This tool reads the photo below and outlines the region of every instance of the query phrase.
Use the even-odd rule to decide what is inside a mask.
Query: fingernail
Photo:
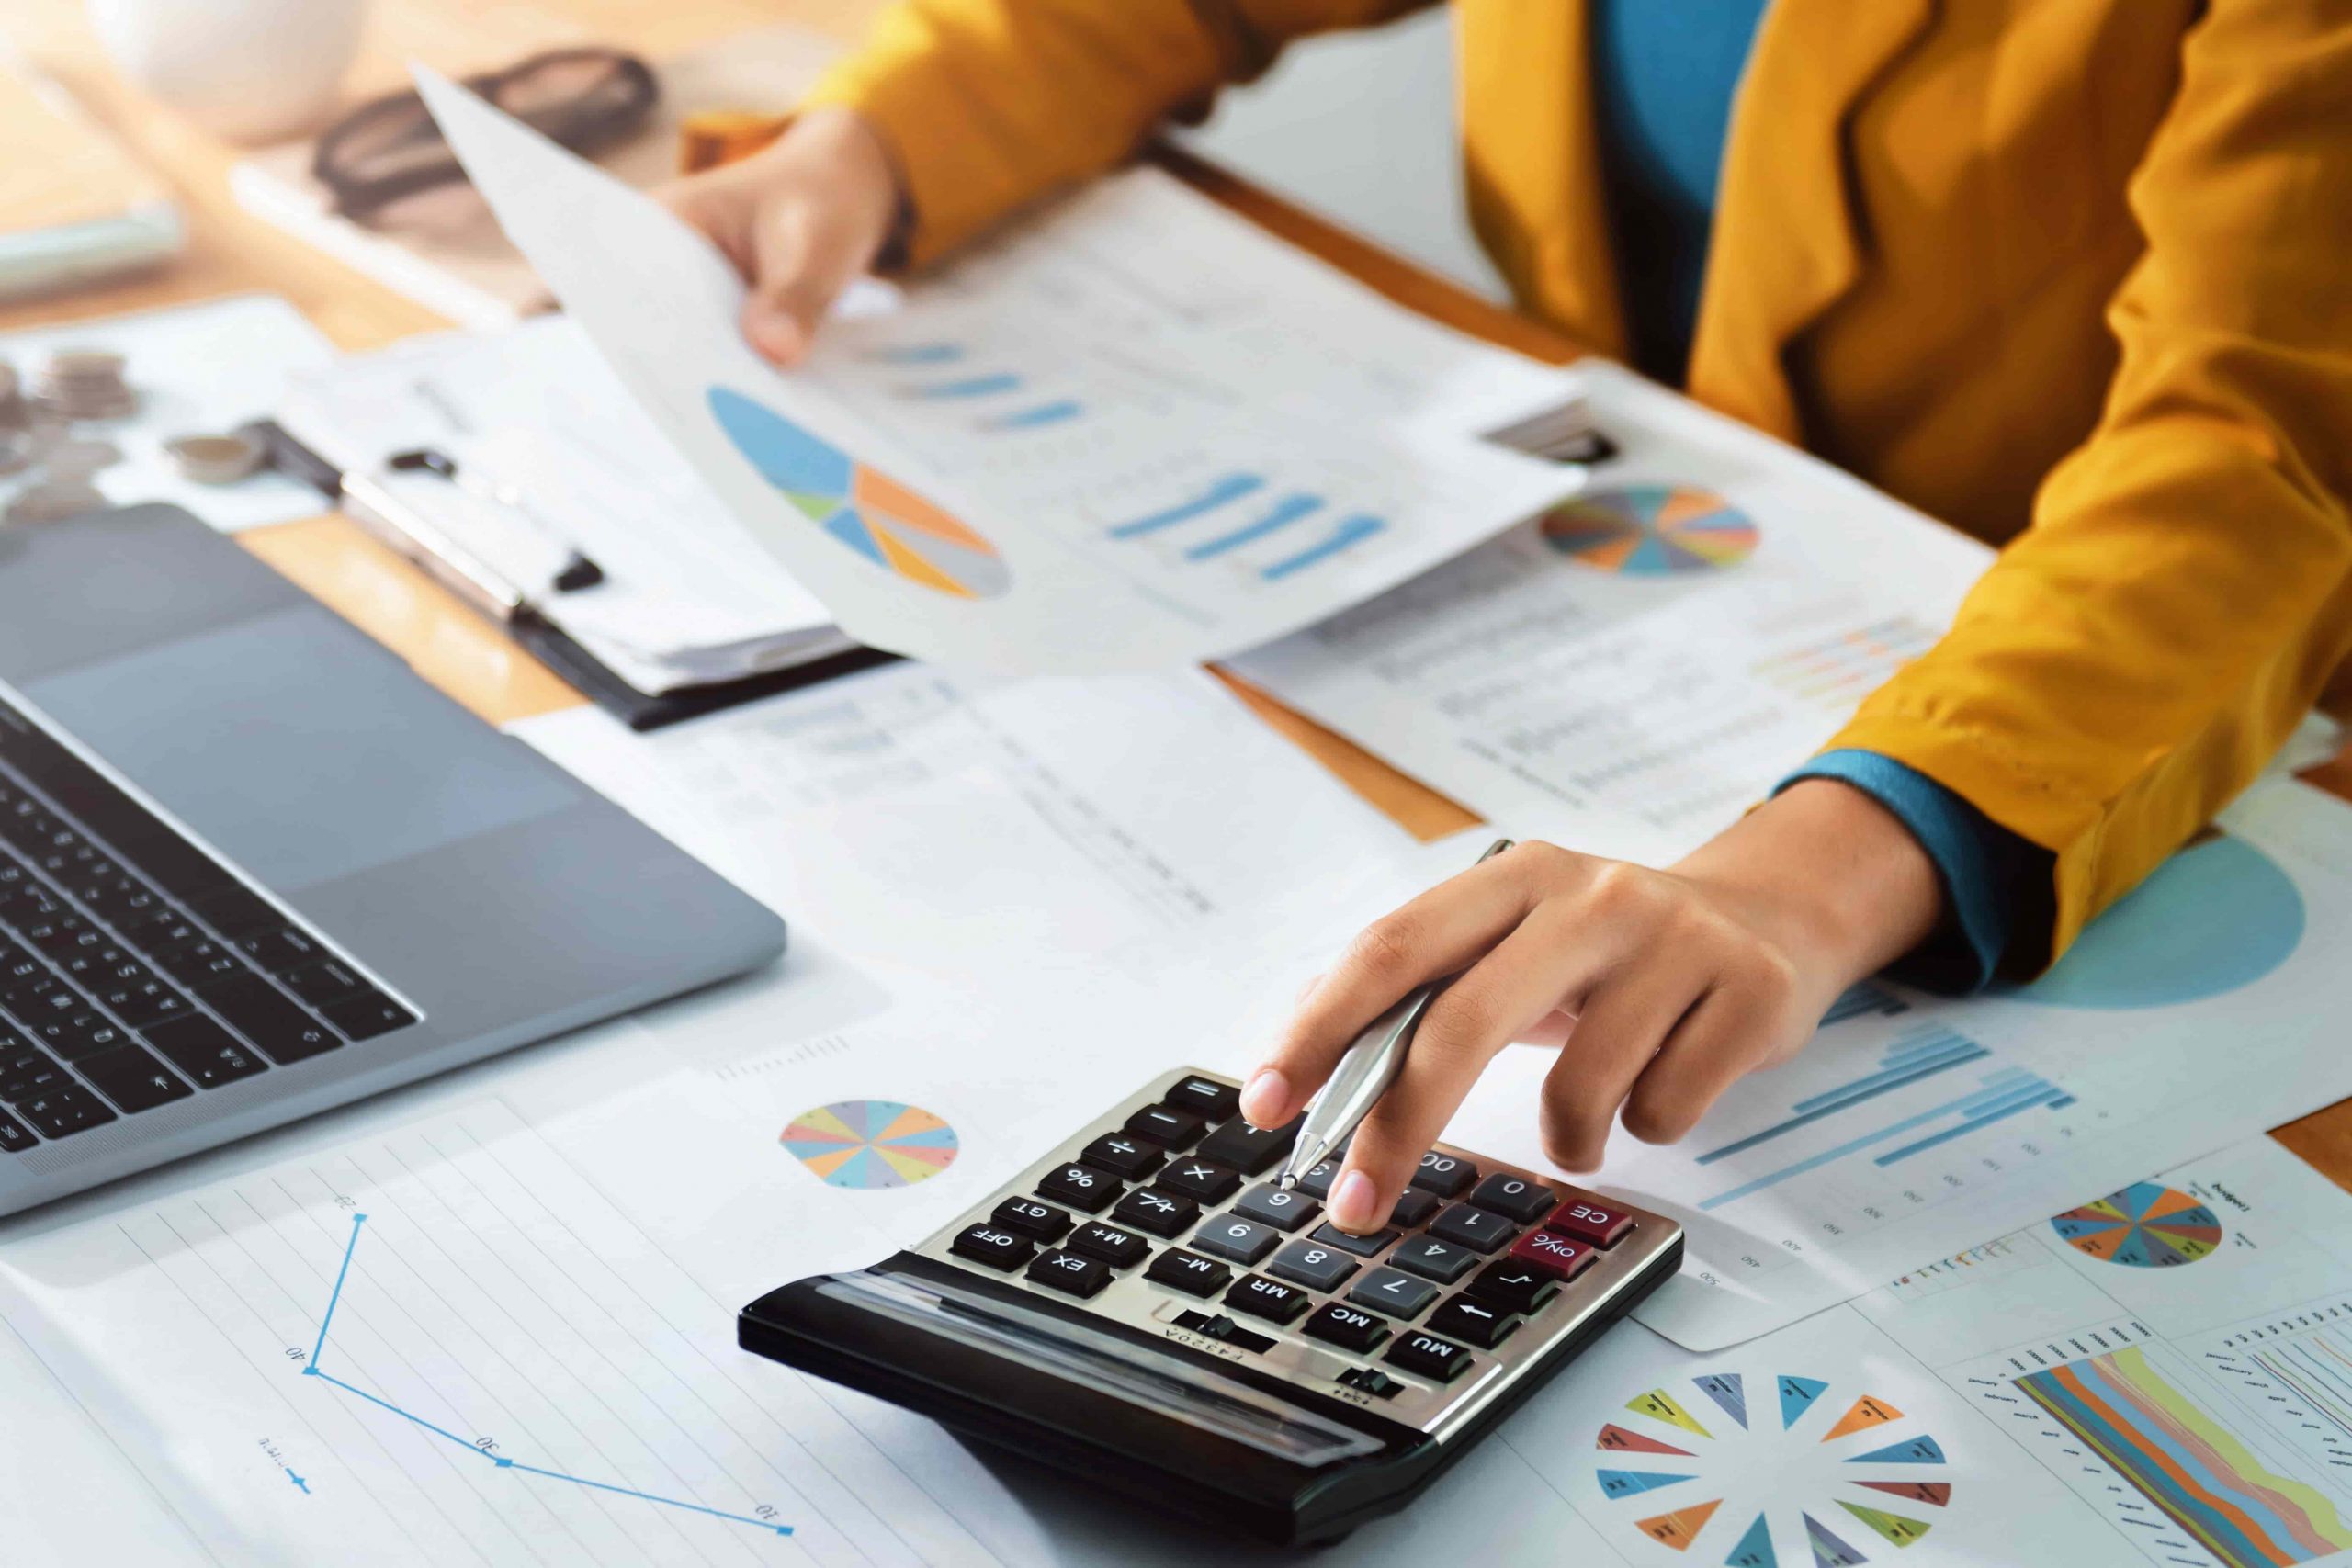
[[[1275,1127],[1284,1121],[1290,1100],[1290,1088],[1284,1076],[1278,1070],[1269,1067],[1259,1070],[1246,1084],[1239,1098],[1240,1110],[1249,1121],[1260,1127]]]
[[[1343,1230],[1353,1232],[1370,1231],[1376,1224],[1376,1190],[1371,1179],[1360,1170],[1349,1170],[1343,1174],[1332,1192],[1329,1207],[1332,1220]]]

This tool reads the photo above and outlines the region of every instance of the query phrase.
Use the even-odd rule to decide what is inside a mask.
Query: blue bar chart
[[[1798,1177],[1850,1161],[1885,1168],[1963,1139],[1984,1128],[2040,1108],[2060,1109],[2074,1102],[2063,1088],[2021,1067],[1996,1066],[1984,1045],[1941,1024],[1922,1022],[1885,1046],[1870,1070],[1788,1103],[1783,1118],[1695,1155],[1696,1167],[1715,1166],[1785,1142],[1792,1156],[1698,1200],[1702,1211],[1716,1210]],[[1918,1090],[1933,1083],[1965,1080],[1971,1087],[1917,1109]],[[1835,1140],[1800,1155],[1822,1134]]]
[[[1325,495],[1306,490],[1292,491],[1267,503],[1259,499],[1274,487],[1266,474],[1237,469],[1216,477],[1192,494],[1174,499],[1164,507],[1112,525],[1105,532],[1114,540],[1142,540],[1183,530],[1176,541],[1179,559],[1190,563],[1212,562],[1266,544],[1267,550],[1249,553],[1246,565],[1261,581],[1279,582],[1340,555],[1387,531],[1386,521],[1370,513],[1351,513],[1326,521],[1336,509]]]

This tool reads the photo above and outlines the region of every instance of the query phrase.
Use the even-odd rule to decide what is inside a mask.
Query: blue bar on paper
[[[2022,1068],[2007,1067],[1987,1077],[1987,1088],[1898,1122],[1699,1202],[1701,1211],[1709,1211],[1860,1151],[1873,1145],[1948,1114],[1968,1114],[2017,1091],[2017,1079],[2030,1077]]]
[[[1320,510],[1324,504],[1323,498],[1302,492],[1286,497],[1261,519],[1226,535],[1212,538],[1185,550],[1186,559],[1201,560],[1214,558],[1275,533]]]
[[[1694,1163],[1703,1165],[1737,1154],[1855,1105],[1965,1063],[1985,1057],[1990,1053],[1973,1042],[1960,1039],[1961,1049],[1944,1056],[1887,1069],[1799,1105],[1800,1114],[1696,1157]]]
[[[1341,552],[1385,531],[1386,525],[1378,517],[1361,514],[1346,520],[1328,539],[1292,557],[1264,568],[1260,574],[1264,581],[1278,581]]]
[[[2053,1104],[2065,1098],[2055,1087],[2038,1082],[2007,1100],[2000,1101],[1960,1125],[1876,1157],[1873,1163],[1884,1167],[1969,1134],[1984,1125],[2042,1104]]]
[[[1891,1066],[1965,1038],[1955,1032],[1939,1025],[1931,1025],[1920,1032],[1905,1037],[1888,1048],[1882,1058],[1885,1065]]]
[[[909,389],[905,395],[923,400],[949,400],[992,395],[1016,389],[1023,384],[1020,377],[1014,373],[1003,372]]]
[[[1018,412],[999,417],[988,422],[988,428],[1004,430],[1033,428],[1052,424],[1076,417],[1083,412],[1082,405],[1075,400],[1062,400]]]
[[[1934,1068],[1985,1055],[1984,1048],[1962,1037],[1955,1036],[1930,1052],[1916,1053],[1872,1074],[1845,1086],[1795,1101],[1791,1109],[1802,1113],[1851,1102],[1856,1096],[1867,1097],[1868,1092],[1908,1081]]]
[[[960,359],[964,352],[962,345],[948,341],[884,347],[874,351],[868,357],[878,363],[901,366],[916,366],[952,363]]]
[[[1108,531],[1111,538],[1138,537],[1187,521],[1262,489],[1267,482],[1261,475],[1238,471],[1217,479],[1201,496],[1164,511],[1114,526]]]

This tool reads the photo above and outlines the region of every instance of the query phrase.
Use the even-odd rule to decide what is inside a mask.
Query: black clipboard
[[[857,646],[787,668],[652,694],[637,690],[526,601],[503,614],[485,606],[466,581],[463,569],[438,558],[423,540],[403,532],[396,538],[372,520],[354,514],[371,533],[443,582],[594,705],[640,733],[898,661],[899,655]],[[260,420],[239,429],[263,446],[272,466],[317,488],[330,502],[345,501],[345,474],[273,420]]]

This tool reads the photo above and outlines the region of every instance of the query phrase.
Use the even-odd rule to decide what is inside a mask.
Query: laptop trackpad
[[[400,660],[323,608],[303,604],[28,682],[23,689],[56,723],[256,879],[288,893],[560,809],[581,797],[559,773],[433,691]]]

